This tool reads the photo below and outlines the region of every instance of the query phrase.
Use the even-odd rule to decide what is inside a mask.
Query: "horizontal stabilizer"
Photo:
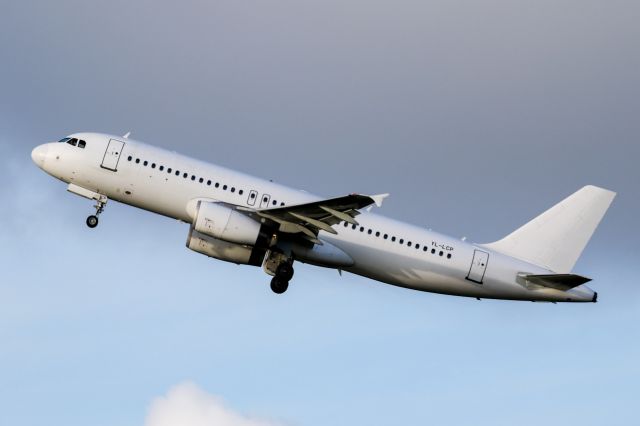
[[[523,274],[519,275],[530,283],[563,291],[565,291],[589,282],[591,279],[580,275],[572,274],[553,274],[533,275],[535,274],[527,275]]]

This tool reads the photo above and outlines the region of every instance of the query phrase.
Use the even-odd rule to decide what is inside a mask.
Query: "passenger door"
[[[109,143],[105,152],[101,166],[102,168],[116,172],[117,168],[122,151],[125,143],[114,139],[110,139]]]
[[[475,250],[473,258],[469,272],[466,278],[471,281],[481,284],[483,280],[488,262],[489,253],[479,250]]]

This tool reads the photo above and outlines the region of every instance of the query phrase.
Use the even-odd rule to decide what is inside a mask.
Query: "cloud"
[[[270,426],[277,426],[282,424],[269,420],[259,419],[241,414],[227,407],[222,399],[206,392],[193,383],[187,382],[176,385],[165,395],[154,400],[151,405],[144,426]]]

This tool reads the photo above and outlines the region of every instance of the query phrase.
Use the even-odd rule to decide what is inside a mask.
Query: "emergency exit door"
[[[102,161],[101,167],[115,172],[117,169],[118,163],[125,143],[117,140],[111,139],[108,145]]]
[[[466,278],[471,281],[481,284],[483,280],[488,262],[489,253],[479,250],[475,250],[472,262],[470,268],[469,272]]]
[[[263,194],[262,197],[260,205],[260,208],[263,209],[269,207],[270,195],[268,194]]]

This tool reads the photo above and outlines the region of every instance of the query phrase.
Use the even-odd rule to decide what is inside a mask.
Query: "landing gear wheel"
[[[291,280],[294,274],[294,270],[290,262],[284,262],[280,264],[276,270],[276,275],[279,279],[287,282]]]
[[[274,277],[271,281],[271,288],[273,292],[277,294],[281,294],[285,292],[287,290],[288,286],[288,281],[281,280],[280,278],[276,277]]]
[[[99,221],[98,216],[103,212],[107,202],[108,198],[104,195],[99,194],[95,194],[94,200],[96,201],[96,206],[95,204],[96,211],[95,215],[92,215],[87,218],[86,223],[89,228],[95,228],[98,224]]]
[[[99,221],[97,216],[93,215],[92,215],[87,218],[86,223],[89,228],[95,228],[98,224]]]

